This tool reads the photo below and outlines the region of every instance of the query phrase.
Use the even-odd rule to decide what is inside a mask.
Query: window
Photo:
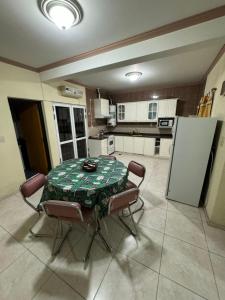
[[[118,105],[118,120],[124,120],[125,118],[125,105]]]
[[[154,119],[154,122],[157,118],[158,103],[157,102],[153,102],[153,101],[149,103],[148,110],[148,119],[153,121]]]

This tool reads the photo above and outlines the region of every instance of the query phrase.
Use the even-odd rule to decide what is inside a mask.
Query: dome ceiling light
[[[41,11],[45,17],[55,24],[56,26],[62,30],[65,30],[70,28],[76,25],[81,22],[82,16],[82,11],[80,5],[74,0],[40,0],[39,2],[39,6]]]
[[[124,75],[132,82],[137,81],[142,75],[142,73],[140,72],[129,72]]]

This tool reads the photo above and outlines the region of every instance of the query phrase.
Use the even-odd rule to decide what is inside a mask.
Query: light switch
[[[0,136],[0,143],[4,143],[5,141],[5,137],[4,136]]]

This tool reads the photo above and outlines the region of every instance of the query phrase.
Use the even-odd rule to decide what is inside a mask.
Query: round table
[[[107,213],[108,203],[109,197],[124,190],[127,182],[128,174],[128,170],[123,163],[117,160],[111,160],[99,157],[97,158],[93,158],[87,159],[98,163],[97,170],[94,172],[87,172],[82,170],[82,165],[85,159],[80,159],[70,160],[63,163],[50,171],[48,175],[48,182],[44,188],[41,200],[41,202],[48,200],[57,200],[79,202],[82,206],[92,208],[97,205],[99,210],[99,215],[102,216]]]

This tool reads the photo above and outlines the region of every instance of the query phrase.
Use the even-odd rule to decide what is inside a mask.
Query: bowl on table
[[[93,161],[89,160],[85,160],[82,165],[82,170],[86,171],[87,172],[93,172],[97,170],[97,163]]]

